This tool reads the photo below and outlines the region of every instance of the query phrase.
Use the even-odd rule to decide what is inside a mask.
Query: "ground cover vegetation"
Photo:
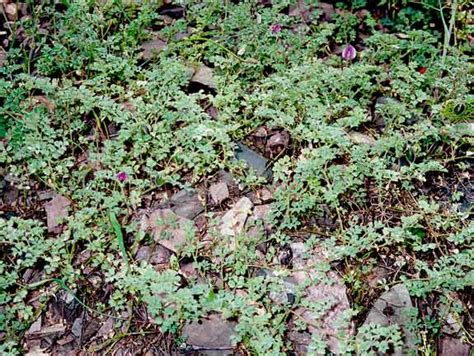
[[[470,58],[473,40],[471,7],[468,1],[357,0],[328,3],[310,0],[198,1],[2,1],[0,64],[0,354],[62,354],[79,351],[95,354],[160,354],[213,352],[257,355],[304,354],[470,354],[473,336],[473,183],[473,70]]]

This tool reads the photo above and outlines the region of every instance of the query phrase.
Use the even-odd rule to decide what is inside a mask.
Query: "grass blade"
[[[116,216],[113,212],[110,212],[110,221],[116,235],[119,248],[122,255],[122,257],[127,268],[127,271],[129,268],[129,264],[127,254],[125,247],[123,235],[121,227],[119,222]]]

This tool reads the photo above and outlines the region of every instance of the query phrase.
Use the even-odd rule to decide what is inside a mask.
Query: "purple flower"
[[[274,24],[270,26],[270,30],[272,34],[275,34],[281,32],[282,28],[283,27],[279,24]]]
[[[342,54],[342,58],[345,60],[353,60],[356,56],[357,52],[355,48],[351,45],[349,44],[343,49]]]
[[[116,175],[116,176],[118,180],[122,183],[126,181],[128,178],[128,176],[126,172],[122,171],[120,172]]]

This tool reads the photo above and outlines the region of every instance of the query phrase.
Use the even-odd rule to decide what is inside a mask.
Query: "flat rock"
[[[183,336],[186,337],[186,344],[190,346],[193,350],[219,351],[221,356],[226,349],[230,352],[234,347],[231,338],[235,333],[235,323],[234,323],[222,318],[222,316],[217,314],[212,314],[207,317],[195,322],[189,323],[183,328]]]
[[[397,284],[388,291],[382,294],[374,304],[367,317],[363,325],[375,324],[385,326],[393,325],[396,324],[400,326],[404,336],[404,345],[402,349],[395,350],[394,355],[402,355],[407,354],[408,351],[416,349],[415,343],[416,341],[416,335],[405,327],[405,326],[409,324],[409,316],[407,312],[413,307],[408,290],[404,284]]]
[[[39,332],[41,329],[42,323],[42,319],[41,314],[38,319],[34,322],[33,322],[28,330],[27,334],[31,334]]]
[[[238,184],[233,175],[230,173],[224,170],[220,170],[217,174],[218,180],[224,182],[228,187],[229,191],[236,190],[238,190]]]
[[[180,247],[184,245],[186,241],[185,229],[193,225],[191,220],[176,215],[171,209],[157,209],[149,215],[143,216],[140,223],[142,230],[152,233],[154,238],[159,244],[176,253],[179,251]],[[145,251],[142,251],[142,254],[146,255]]]
[[[189,219],[193,219],[203,211],[204,211],[204,207],[202,203],[198,193],[194,190],[184,190],[184,189],[174,194],[170,199],[171,208],[176,214],[182,217]]]
[[[308,330],[310,334],[317,334],[326,342],[328,347],[331,352],[337,354],[339,350],[339,342],[336,336],[341,331],[341,327],[338,322],[350,308],[350,304],[347,295],[345,286],[343,282],[336,272],[332,271],[327,272],[326,276],[332,283],[318,282],[320,279],[315,272],[315,266],[320,263],[325,263],[326,259],[322,251],[314,250],[310,251],[309,256],[305,256],[306,251],[303,243],[294,243],[290,245],[293,255],[293,267],[295,271],[291,276],[297,286],[307,284],[304,296],[306,300],[314,303],[329,302],[330,306],[322,316],[317,316],[310,310],[303,308],[299,308],[294,311],[306,320],[310,321],[313,325],[308,325]],[[352,325],[348,324],[344,332],[348,334],[352,333]],[[305,345],[296,345],[300,348]]]
[[[170,250],[160,245],[158,245],[153,248],[153,250],[151,246],[141,246],[138,250],[135,257],[136,261],[146,261],[154,265],[166,264],[169,263],[172,254]]]
[[[251,212],[253,205],[249,198],[243,196],[222,218],[220,230],[223,235],[231,236],[235,236],[239,234],[243,229],[246,221]]]
[[[46,211],[47,217],[47,222],[48,232],[57,233],[61,233],[61,226],[59,222],[62,219],[68,216],[68,212],[67,210],[70,205],[70,201],[66,198],[60,195],[56,195],[50,202],[45,203],[44,207]]]
[[[273,200],[273,194],[270,190],[266,188],[263,188],[258,191],[258,197],[264,202],[269,202],[267,201]]]
[[[61,323],[59,324],[52,325],[48,326],[45,326],[41,327],[41,329],[32,333],[31,334],[32,337],[43,337],[57,335],[63,334],[66,330],[67,329],[65,325]]]
[[[271,170],[268,166],[268,160],[262,156],[241,143],[238,143],[235,152],[235,158],[238,160],[244,160],[248,167],[254,170],[258,176],[262,177],[269,181],[271,180],[273,175]]]
[[[97,332],[97,335],[101,337],[106,337],[112,334],[114,327],[115,322],[114,318],[108,318],[101,326]]]
[[[471,346],[468,344],[462,343],[461,339],[445,336],[439,340],[438,345],[437,356],[471,356]]]
[[[162,39],[158,37],[156,37],[151,40],[143,43],[142,46],[142,50],[141,57],[144,59],[150,59],[154,56],[158,54],[167,46],[167,42]]]
[[[353,132],[349,133],[349,136],[352,142],[353,142],[356,144],[364,144],[368,145],[373,146],[376,144],[376,140],[370,136],[367,135],[359,132]]]
[[[214,184],[213,184],[209,187],[209,191],[213,201],[217,204],[221,203],[229,197],[229,192],[227,184],[224,182],[219,182]]]
[[[82,334],[83,323],[83,319],[79,317],[74,320],[71,330],[72,334],[78,338],[80,338]]]

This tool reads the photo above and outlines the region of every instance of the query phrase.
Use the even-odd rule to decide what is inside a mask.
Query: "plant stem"
[[[439,4],[439,9],[444,29],[444,39],[442,57],[442,64],[444,65],[447,54],[448,46],[449,48],[452,33],[454,29],[456,17],[456,13],[458,4],[458,0],[453,0],[451,6],[451,12],[449,24],[449,28],[444,17],[443,11],[443,7],[441,5],[441,0],[438,0]]]

